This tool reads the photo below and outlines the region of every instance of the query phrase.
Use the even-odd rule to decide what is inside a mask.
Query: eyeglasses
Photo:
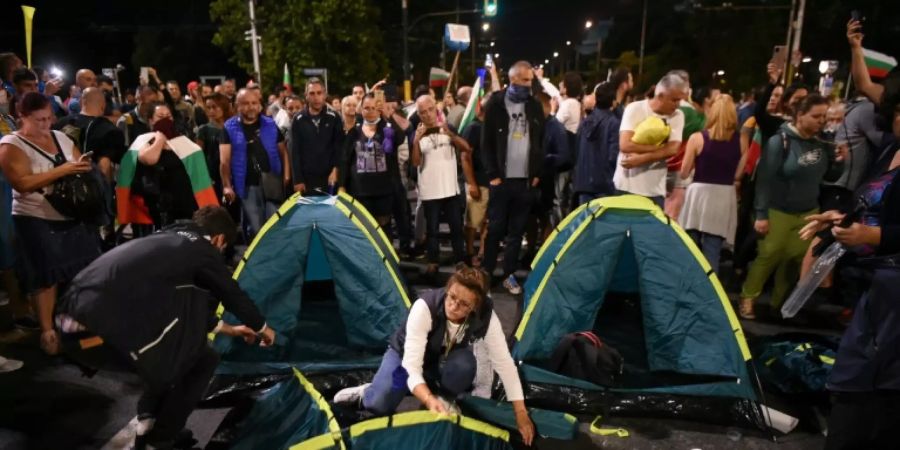
[[[472,304],[462,301],[456,297],[453,293],[447,291],[447,301],[451,302],[453,307],[458,308],[465,311],[472,311],[476,307]]]

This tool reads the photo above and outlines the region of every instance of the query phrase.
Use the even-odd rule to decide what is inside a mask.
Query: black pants
[[[392,210],[395,223],[397,236],[401,249],[406,249],[411,246],[413,238],[413,233],[410,203],[408,199],[406,185],[399,179],[394,179],[394,190]]]
[[[219,361],[218,354],[208,346],[203,346],[198,355],[192,360],[193,364],[185,371],[183,375],[172,384],[167,386],[148,386],[138,401],[138,417],[155,417],[155,424],[146,437],[149,443],[170,443],[185,426],[187,419],[202,397],[213,375]]]
[[[824,450],[862,449],[873,450],[898,448],[896,430],[900,429],[900,391],[877,391],[873,392],[835,392],[831,414],[828,421],[828,434]]]
[[[436,200],[426,200],[422,202],[424,208],[427,231],[427,259],[430,264],[439,264],[439,226],[442,212],[450,228],[450,234],[455,263],[465,262],[465,255],[463,237],[462,207],[458,195]]]
[[[538,193],[537,189],[531,187],[527,179],[507,179],[497,186],[490,186],[488,209],[489,224],[483,265],[488,274],[492,274],[496,266],[501,238],[505,240],[505,248],[503,269],[504,279],[515,272],[518,267],[518,263],[522,239],[527,223],[528,217]]]

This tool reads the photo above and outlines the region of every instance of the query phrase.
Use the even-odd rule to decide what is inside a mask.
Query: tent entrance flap
[[[309,243],[306,267],[305,279],[308,281],[332,280],[332,269],[326,257],[322,243],[320,233],[314,228],[311,234]]]
[[[636,295],[612,293],[606,296],[598,313],[593,330],[606,344],[616,349],[624,358],[624,370],[617,388],[626,389],[640,389],[722,382],[734,382],[736,378],[727,376],[688,374],[667,370],[651,370],[648,361],[648,351],[645,336],[643,314],[640,299]]]

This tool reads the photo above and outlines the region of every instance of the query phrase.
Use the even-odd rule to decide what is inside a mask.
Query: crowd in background
[[[4,288],[13,298],[19,324],[40,328],[44,350],[56,352],[52,307],[60,287],[102,251],[185,219],[203,205],[223,203],[239,221],[246,244],[290,194],[333,195],[344,190],[362,203],[396,242],[404,258],[426,257],[425,276],[434,278],[442,264],[484,266],[512,294],[522,293],[516,273],[568,212],[596,198],[627,193],[648,197],[689,233],[716,272],[724,255],[730,263],[732,284],[741,284],[739,315],[754,319],[754,302],[774,272],[771,302],[775,310],[813,261],[824,234],[811,242],[810,226],[817,229],[856,209],[859,197],[871,198],[857,222],[869,227],[879,225],[877,208],[887,197],[871,191],[885,188],[897,129],[889,99],[854,58],[854,93],[845,101],[836,94],[826,98],[801,83],[782,84],[783,73],[772,64],[767,69],[768,82],[756,90],[737,95],[693,84],[687,71],[671,70],[644,95],[636,95],[629,69],[612,70],[605,81],[589,85],[576,73],[565,73],[556,85],[528,63],[518,62],[502,75],[491,66],[483,95],[469,87],[446,89],[440,97],[426,85],[416,88],[410,103],[401,101],[399,89],[383,80],[371,86],[359,82],[343,97],[328,93],[321,79],[308,78],[299,96],[281,85],[268,95],[252,81],[240,89],[232,79],[213,85],[164,81],[152,67],[119,102],[111,78],[80,69],[63,100],[63,82],[40,68],[26,68],[14,53],[0,53],[0,133],[3,137],[0,161],[3,173],[2,258]],[[59,178],[78,173],[97,174],[104,187],[103,212],[91,220],[74,220],[57,212],[44,196]],[[851,310],[867,282],[849,264],[837,270],[830,296]],[[846,223],[832,235],[852,246],[859,258],[880,252],[869,231]],[[450,242],[451,260],[441,261],[440,242]],[[849,35],[855,58],[859,39]],[[34,308],[23,300],[22,291],[34,299]],[[472,117],[463,117],[472,99]]]

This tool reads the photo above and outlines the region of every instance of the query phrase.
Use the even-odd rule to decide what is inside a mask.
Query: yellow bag
[[[649,116],[636,127],[632,138],[632,142],[637,144],[652,145],[658,146],[662,145],[667,141],[671,131],[671,127],[661,118],[654,116]]]

